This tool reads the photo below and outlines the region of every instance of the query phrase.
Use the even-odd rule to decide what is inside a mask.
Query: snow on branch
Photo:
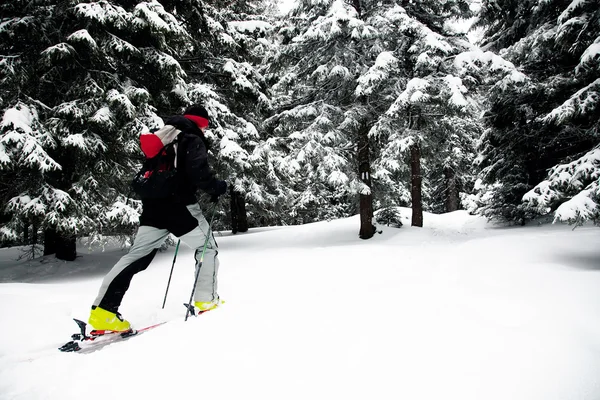
[[[66,43],[61,43],[49,47],[41,53],[41,61],[46,65],[51,65],[57,61],[67,60],[75,56],[76,52],[74,48],[70,45]]]
[[[408,82],[405,90],[404,90],[390,107],[386,113],[386,115],[391,116],[396,114],[405,107],[410,104],[424,102],[430,97],[426,92],[430,84],[428,80],[420,78],[413,78]]]
[[[79,16],[96,22],[102,25],[110,25],[120,29],[127,28],[131,23],[133,18],[132,15],[119,6],[114,6],[107,1],[103,0],[98,2],[85,3],[77,4],[75,7],[75,13]]]
[[[139,223],[139,219],[140,215],[137,209],[127,204],[127,200],[121,197],[116,201],[114,202],[110,208],[106,213],[106,219],[111,222],[116,222],[121,225],[126,226],[135,226]]]
[[[384,81],[396,68],[398,64],[398,59],[394,56],[392,52],[381,52],[378,56],[373,66],[363,75],[358,78],[358,85],[355,91],[356,96],[368,95],[371,94],[378,84]]]
[[[90,111],[90,107],[88,103],[84,101],[78,100],[74,100],[58,104],[54,109],[55,115],[69,120],[74,120],[83,123],[83,122]]]
[[[105,151],[108,147],[106,145],[98,135],[91,133],[79,133],[75,134],[70,134],[61,140],[62,144],[66,147],[75,147],[81,150],[85,153],[90,155],[94,155],[101,151]]]
[[[597,0],[572,0],[572,1],[569,5],[558,18],[558,22],[559,24],[563,24],[567,19],[571,18],[574,12],[575,11],[579,8],[583,7],[589,4],[592,4],[597,3]]]
[[[224,137],[221,138],[220,145],[219,156],[221,157],[243,165],[249,156],[247,152],[235,141],[236,133],[230,129],[226,129],[227,132]]]
[[[598,218],[599,208],[597,201],[593,200],[600,198],[600,186],[598,181],[595,181],[584,190],[577,194],[571,199],[559,206],[555,213],[555,220],[559,220],[563,222],[567,222],[571,224],[580,224],[586,221]]]
[[[232,21],[228,24],[238,31],[244,33],[248,32],[249,33],[253,33],[257,32],[263,34],[272,29],[273,25],[265,21],[255,20],[250,20],[246,21]]]
[[[420,40],[421,41],[420,46],[415,45],[410,48],[409,51],[414,52],[419,51],[423,48],[433,52],[440,52],[443,54],[448,54],[452,52],[453,48],[446,40],[443,36],[439,34],[434,32],[427,28],[423,28],[423,35]]]
[[[134,118],[136,114],[136,107],[132,103],[128,96],[125,94],[119,93],[116,89],[111,89],[107,94],[106,99],[112,108],[125,115],[130,119]]]
[[[595,40],[593,44],[588,47],[584,52],[581,57],[579,65],[576,68],[576,72],[578,72],[583,68],[588,65],[593,65],[595,61],[597,64],[600,59],[600,35]]]
[[[556,166],[550,172],[548,178],[524,195],[523,200],[542,214],[549,213],[556,204],[570,197],[570,199],[560,205],[555,211],[555,220],[578,224],[586,220],[597,217],[599,211],[597,202],[600,197],[600,146],[598,146],[573,162]]]
[[[10,108],[6,110],[0,123],[0,132],[2,132],[0,139],[0,168],[23,167],[36,168],[44,172],[55,170],[60,170],[61,166],[49,156],[42,146],[43,142],[53,145],[51,138],[46,137],[46,133],[41,131],[41,127],[38,122],[38,115],[36,110],[22,103],[18,103],[15,107]]]
[[[135,54],[140,53],[139,49],[128,42],[112,34],[108,33],[109,39],[104,42],[103,46],[112,53],[120,54],[125,55],[131,55]]]
[[[511,83],[527,81],[527,76],[518,71],[514,64],[495,54],[489,51],[474,50],[461,53],[457,55],[454,61],[455,68],[460,76],[475,74],[499,73],[505,75],[503,79],[498,82],[498,85],[503,88],[507,87]]]
[[[451,95],[449,100],[450,104],[457,108],[461,108],[466,107],[469,103],[463,94],[467,92],[466,88],[463,84],[461,79],[457,77],[451,75],[447,75],[443,80],[449,90]]]
[[[158,1],[152,1],[150,2],[142,2],[136,5],[134,12],[134,14],[139,22],[139,20],[145,21],[140,25],[147,25],[152,29],[150,30],[173,34],[185,37],[187,34],[184,28],[180,25],[175,17],[171,14],[165,11],[164,7]]]
[[[254,85],[250,81],[247,77],[252,74],[253,70],[252,66],[246,62],[241,63],[236,61],[232,59],[227,59],[223,67],[224,72],[229,73],[233,81],[233,85],[238,87],[243,90],[244,89],[248,90],[252,92],[255,91]]]
[[[96,111],[90,119],[90,121],[96,124],[109,130],[113,128],[115,124],[114,119],[114,115],[109,107],[105,106]]]
[[[597,112],[599,107],[600,95],[600,77],[587,86],[581,89],[571,96],[568,100],[545,116],[538,119],[545,123],[553,123],[557,125],[562,124],[575,117],[592,113]]]
[[[45,214],[47,209],[47,205],[42,201],[44,200],[40,197],[31,198],[29,195],[24,194],[14,197],[10,199],[7,205],[7,211],[12,212],[18,212],[22,215],[26,217],[39,217],[43,218]]]
[[[95,40],[94,40],[86,29],[82,29],[73,33],[67,37],[67,40],[73,42],[78,43],[76,42],[83,43],[92,49],[96,49],[97,48],[97,44]]]
[[[170,77],[174,81],[182,80],[187,75],[177,60],[173,57],[165,53],[160,52],[155,49],[150,48],[146,48],[143,52],[145,57],[154,64],[161,72]]]

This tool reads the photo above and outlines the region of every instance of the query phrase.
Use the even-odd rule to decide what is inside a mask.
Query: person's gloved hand
[[[221,195],[225,194],[227,189],[227,184],[225,181],[217,180],[215,182],[214,188],[214,192],[211,197],[210,201],[214,203],[216,203]]]

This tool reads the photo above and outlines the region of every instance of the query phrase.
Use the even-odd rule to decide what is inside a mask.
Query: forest
[[[135,0],[14,0],[0,4],[0,246],[28,246],[63,260],[74,260],[77,239],[99,242],[115,236],[127,238],[137,229],[141,203],[130,190],[131,180],[144,158],[139,147],[139,134],[162,126],[164,119],[197,102],[204,105],[213,119],[207,135],[212,144],[211,163],[217,176],[229,183],[229,192],[219,206],[217,228],[243,232],[253,227],[301,224],[361,215],[356,235],[365,240],[375,235],[378,225],[402,225],[398,207],[412,207],[411,226],[423,226],[423,212],[442,214],[462,209],[505,224],[521,225],[540,217],[576,225],[598,221],[600,194],[600,8],[597,0],[297,0],[288,12],[282,12],[273,1]]]

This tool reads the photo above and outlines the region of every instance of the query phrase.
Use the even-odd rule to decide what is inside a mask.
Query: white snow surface
[[[405,225],[400,229],[385,227],[369,241],[358,240],[359,217],[296,226],[253,229],[241,235],[217,234],[221,260],[219,293],[226,302],[221,308],[184,322],[183,302],[188,300],[193,278],[193,251],[181,246],[165,310],[160,309],[175,249],[160,253],[146,271],[136,275],[119,311],[137,327],[164,321],[170,322],[142,335],[87,354],[61,353],[56,349],[78,330],[71,318],[86,319],[103,276],[125,251],[115,248],[102,252],[80,247],[78,260],[67,264],[48,257],[31,261],[14,261],[18,249],[0,249],[0,398],[4,400],[129,398],[134,399],[330,399],[595,400],[600,398],[600,229],[588,225],[577,229],[561,224],[506,228],[495,227],[462,211],[441,215],[425,214],[425,228],[409,227],[410,210],[402,209]]]

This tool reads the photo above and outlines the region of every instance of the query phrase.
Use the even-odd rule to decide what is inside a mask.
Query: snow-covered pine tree
[[[403,201],[410,199],[413,209],[413,225],[422,227],[423,193],[424,188],[429,210],[452,211],[458,208],[460,184],[470,167],[473,139],[478,131],[478,125],[475,119],[476,104],[465,96],[467,91],[460,78],[452,61],[455,56],[469,47],[465,39],[451,34],[443,22],[453,18],[469,17],[468,3],[461,1],[440,3],[423,1],[405,4],[403,8],[390,10],[377,16],[373,24],[384,39],[395,38],[396,42],[389,47],[391,51],[381,53],[372,69],[362,77],[357,91],[380,94],[380,103],[389,105],[379,115],[369,135],[378,141],[380,149],[375,163],[376,177],[399,194]],[[407,176],[410,167],[410,193],[395,182]]]
[[[527,81],[527,77],[522,73],[510,62],[490,51],[483,51],[477,47],[468,51],[459,54],[454,60],[454,66],[457,73],[473,97],[477,99],[476,103],[484,110],[490,107],[490,102],[489,93],[501,93],[509,88]],[[491,186],[483,183],[480,177],[474,183],[474,189],[472,194],[462,193],[462,204],[471,211],[477,211],[487,216],[487,208],[489,200],[486,196]],[[479,138],[476,145],[472,146],[470,150],[474,148],[481,152],[485,149],[486,138],[492,130],[488,127]],[[480,170],[480,165],[486,161],[480,156],[472,160],[473,155],[468,156],[476,167],[465,174],[476,175]],[[484,121],[478,118],[475,122],[478,132],[485,128]]]
[[[463,87],[459,79],[448,74],[440,64],[449,64],[446,58],[458,53],[460,40],[452,40],[442,35],[445,20],[457,16],[468,16],[468,4],[463,1],[435,2],[305,1],[300,3],[279,30],[285,48],[272,66],[278,81],[274,88],[284,109],[268,121],[278,139],[283,162],[278,165],[280,174],[296,179],[297,200],[291,205],[295,213],[300,212],[312,219],[347,215],[355,211],[355,195],[371,196],[371,160],[375,154],[374,184],[384,195],[378,200],[380,205],[406,202],[410,197],[406,188],[398,179],[406,169],[403,153],[411,146],[402,147],[393,135],[400,135],[407,143],[411,142],[409,132],[422,132],[427,121],[441,133],[442,115],[426,115],[415,107],[411,110],[401,107],[400,102],[418,81],[417,76],[431,76],[435,83],[425,82],[432,92],[425,96],[434,104],[444,98],[449,109],[463,109],[467,102],[461,92]],[[419,144],[413,146],[415,161],[415,203],[420,204]],[[361,211],[369,208],[370,199],[364,198]],[[457,107],[452,104],[453,100],[465,102]],[[449,129],[455,125],[449,121],[444,126]],[[365,231],[360,236],[370,237],[371,232]],[[363,220],[369,221],[368,210]],[[419,96],[409,97],[416,101]]]
[[[270,79],[276,82],[273,86],[275,106],[278,112],[266,122],[271,137],[264,146],[266,152],[272,155],[269,169],[289,190],[287,198],[281,198],[280,208],[287,211],[292,218],[287,223],[302,223],[331,218],[337,218],[354,214],[356,209],[355,196],[359,193],[370,195],[370,189],[361,180],[356,159],[358,133],[369,116],[365,113],[352,110],[354,103],[355,75],[363,66],[362,56],[353,43],[352,32],[359,35],[364,25],[355,9],[342,1],[303,1],[279,24],[278,33],[281,43],[281,51],[270,63]]]
[[[184,49],[190,38],[174,17],[158,2],[88,2],[43,0],[34,4],[18,0],[2,4],[0,31],[1,108],[3,112],[1,127],[0,167],[2,171],[2,200],[10,219],[2,228],[3,240],[17,240],[24,223],[44,230],[45,254],[56,252],[59,258],[70,260],[75,259],[75,240],[76,236],[111,234],[130,231],[137,223],[135,204],[127,201],[129,177],[134,168],[133,155],[137,153],[137,137],[142,131],[160,124],[154,105],[163,110],[169,109],[173,91],[184,85],[185,74],[174,58],[179,49]]]
[[[490,97],[492,105],[486,119],[489,128],[483,138],[481,157],[483,169],[480,212],[494,218],[523,223],[527,218],[554,210],[563,202],[581,193],[589,200],[570,203],[578,205],[569,213],[560,213],[559,218],[574,222],[596,215],[589,208],[594,200],[594,166],[583,175],[576,165],[583,160],[590,160],[599,141],[600,89],[600,70],[598,61],[600,54],[600,9],[596,0],[557,1],[559,0],[516,2],[483,0],[479,25],[485,27],[484,46],[500,52],[501,56],[512,62],[526,74],[529,79],[492,92]],[[577,171],[569,185],[566,171]],[[548,170],[553,167],[547,181],[543,182]],[[557,171],[566,173],[557,181]],[[535,187],[525,198],[526,202],[522,204],[523,196]]]

